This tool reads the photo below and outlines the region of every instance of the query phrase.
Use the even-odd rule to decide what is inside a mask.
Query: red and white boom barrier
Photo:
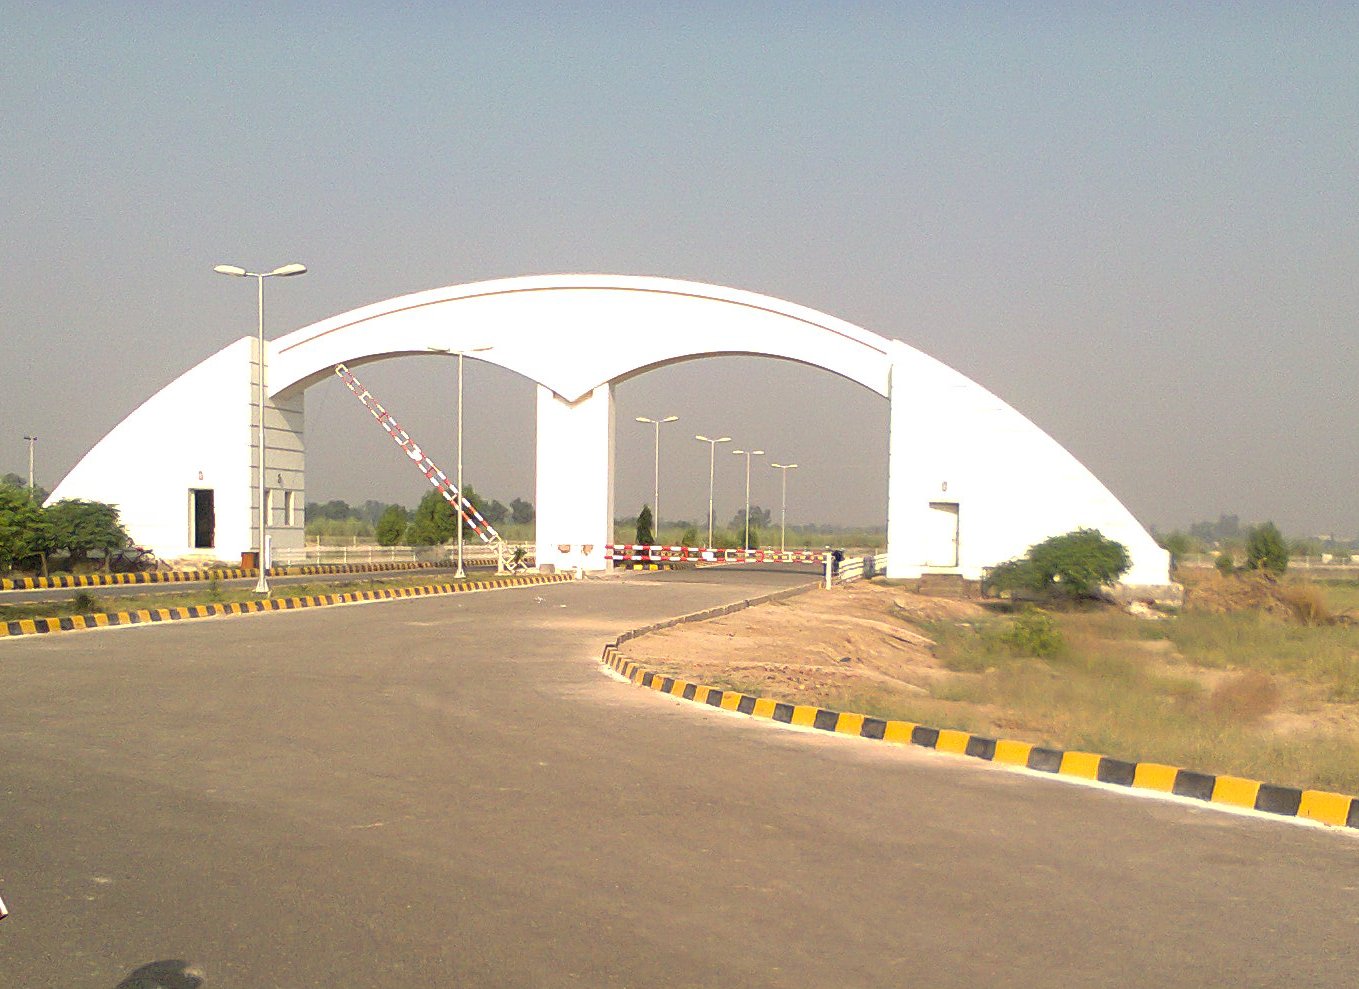
[[[450,504],[460,513],[468,525],[483,542],[489,543],[500,538],[498,533],[439,467],[429,458],[400,425],[358,380],[344,364],[337,364],[334,370],[350,391],[356,396],[393,440],[407,455],[418,469]]]
[[[818,551],[789,551],[783,552],[768,550],[716,549],[697,547],[624,544],[611,544],[605,546],[605,559],[615,562],[661,563],[667,562],[722,563],[800,563],[818,565],[824,563],[825,553]]]

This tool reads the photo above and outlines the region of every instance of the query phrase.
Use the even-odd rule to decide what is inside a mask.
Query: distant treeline
[[[1151,532],[1161,546],[1177,556],[1216,553],[1239,555],[1243,552],[1252,531],[1264,523],[1251,522],[1243,524],[1238,516],[1223,514],[1215,521],[1196,522],[1184,530],[1176,529],[1165,533],[1152,526]],[[1290,555],[1298,557],[1330,555],[1347,555],[1359,553],[1359,539],[1341,539],[1329,534],[1308,536],[1284,536]]]

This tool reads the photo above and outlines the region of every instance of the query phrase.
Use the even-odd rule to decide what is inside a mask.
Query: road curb
[[[8,579],[0,579],[0,591],[74,588],[162,583],[199,582],[257,577],[260,572],[255,568],[226,568],[228,569],[185,571],[140,571],[136,572]],[[269,568],[268,576],[313,575],[402,571],[433,568],[434,564],[418,562],[301,565]]]
[[[569,581],[575,579],[569,574],[536,574],[475,581],[332,594],[156,609],[147,609],[129,612],[100,613],[52,618],[22,619],[0,623],[0,638],[49,634],[59,632],[189,620],[209,617],[230,616],[377,601],[440,595]]]
[[[695,683],[667,674],[648,671],[621,653],[622,643],[654,631],[696,621],[704,621],[812,589],[800,587],[628,631],[603,648],[601,662],[634,684],[690,702],[798,727],[902,745],[911,745],[1042,773],[1189,798],[1229,807],[1309,820],[1331,826],[1359,829],[1359,797],[1324,791],[1286,787],[1236,776],[1207,774],[1156,763],[1126,761],[1095,753],[1048,748],[1017,740],[997,738],[806,705],[798,705]]]

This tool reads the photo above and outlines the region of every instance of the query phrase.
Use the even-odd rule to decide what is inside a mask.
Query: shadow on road
[[[114,989],[197,989],[204,985],[204,980],[193,967],[183,960],[169,959],[149,963],[140,967],[133,971],[117,985]]]

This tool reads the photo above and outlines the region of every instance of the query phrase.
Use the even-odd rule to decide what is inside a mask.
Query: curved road
[[[1034,778],[939,754],[787,730],[673,701],[600,675],[600,644],[622,629],[807,579],[804,574],[722,569],[0,642],[0,891],[13,914],[0,924],[0,987],[152,986],[146,973],[192,968],[205,988],[436,986],[1062,986],[1349,985],[1359,964],[1359,844],[1352,836]]]

